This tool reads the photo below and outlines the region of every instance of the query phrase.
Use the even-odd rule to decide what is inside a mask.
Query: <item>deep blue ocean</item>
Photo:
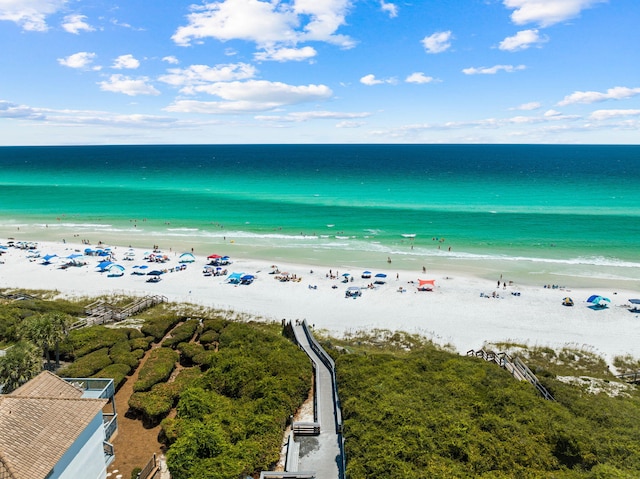
[[[0,238],[87,240],[146,247],[156,246],[233,254],[323,264],[372,265],[392,259],[404,269],[423,267],[475,269],[484,276],[510,268],[514,275],[556,274],[587,278],[591,275],[613,280],[636,281],[640,276],[640,146],[464,145],[225,145],[154,146],[0,147]]]

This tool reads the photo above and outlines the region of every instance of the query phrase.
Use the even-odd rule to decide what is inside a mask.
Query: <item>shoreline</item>
[[[413,243],[404,238],[396,244],[386,245],[380,244],[369,238],[356,245],[325,237],[277,235],[273,237],[258,237],[246,232],[220,229],[212,236],[207,232],[189,228],[157,230],[131,227],[127,230],[100,224],[62,224],[54,222],[47,224],[0,224],[0,238],[14,238],[19,241],[32,241],[80,243],[85,238],[94,245],[98,242],[147,250],[158,244],[163,250],[180,251],[191,251],[204,256],[212,253],[227,254],[257,261],[277,262],[309,265],[317,268],[377,268],[395,271],[420,272],[423,267],[430,271],[473,276],[489,280],[497,279],[501,276],[523,285],[533,286],[557,284],[570,287],[597,288],[603,285],[611,289],[640,289],[640,262],[606,257],[587,257],[576,254],[564,258],[560,249],[551,256],[548,248],[540,248],[540,254],[532,254],[534,249],[503,254],[489,248],[473,252],[458,251],[456,247],[448,252],[449,242],[441,250],[437,241],[427,247],[423,244],[413,249]]]
[[[429,267],[424,275],[419,267],[402,269],[399,261],[387,264],[383,261],[371,267],[372,274],[387,274],[386,283],[367,289],[372,280],[360,278],[364,267],[337,263],[332,268],[307,261],[282,261],[282,257],[267,260],[237,256],[232,244],[222,252],[221,245],[210,245],[206,255],[195,250],[195,262],[187,265],[185,270],[165,273],[159,283],[147,283],[145,277],[132,275],[133,265],[143,265],[144,248],[133,248],[134,261],[122,261],[128,245],[110,245],[117,261],[127,269],[122,277],[111,277],[97,271],[98,257],[83,256],[88,265],[58,270],[56,263],[45,266],[40,258],[27,258],[28,251],[10,247],[0,257],[0,289],[16,288],[59,291],[63,296],[78,297],[112,294],[138,295],[161,294],[173,302],[186,303],[252,315],[266,320],[305,319],[317,329],[338,337],[364,330],[387,329],[420,334],[441,345],[450,345],[460,353],[481,348],[483,344],[509,341],[533,346],[585,348],[602,355],[610,365],[615,356],[628,354],[640,358],[640,345],[634,339],[640,326],[640,314],[628,311],[629,299],[640,297],[640,293],[631,288],[619,288],[610,280],[592,279],[599,287],[568,284],[550,288],[544,282],[534,285],[504,277],[501,287],[497,288],[498,271],[494,280],[458,268],[437,269]],[[228,271],[255,275],[256,279],[252,285],[228,285],[224,276],[205,277],[202,272],[210,253],[229,254],[233,263],[226,267]],[[57,241],[38,241],[40,255],[55,254],[60,258],[96,245]],[[585,301],[593,293],[611,298],[608,309],[596,311],[590,309]],[[164,251],[170,261],[157,267],[169,270],[177,266],[180,254],[186,251],[172,248]],[[273,265],[296,276],[300,281],[279,282],[271,273]],[[417,291],[418,279],[435,279],[435,286],[432,292]],[[348,286],[362,286],[362,296],[356,299],[344,298]],[[573,298],[576,306],[566,307],[561,304],[565,295]],[[354,281],[341,282],[345,273]],[[7,238],[0,237],[0,244],[7,244]],[[329,278],[329,270],[337,279]]]

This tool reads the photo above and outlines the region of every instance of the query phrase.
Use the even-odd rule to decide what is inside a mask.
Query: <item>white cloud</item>
[[[405,79],[405,82],[409,83],[424,84],[432,82],[436,80],[434,78],[430,76],[426,76],[424,73],[420,72],[415,72],[411,74]]]
[[[286,48],[272,49],[270,48],[261,52],[257,52],[253,57],[258,61],[276,61],[280,62],[293,61],[303,61],[314,57],[317,55],[317,51],[313,48],[309,46],[306,46],[301,48]]]
[[[518,110],[529,111],[537,109],[541,107],[541,104],[538,102],[530,102],[519,105],[518,107],[512,109]]]
[[[615,118],[625,118],[631,116],[640,116],[640,109],[611,109],[609,110],[597,110],[591,113],[589,117],[590,119],[600,121],[607,120]]]
[[[381,84],[394,84],[398,81],[394,78],[381,79],[377,79],[374,74],[369,74],[360,78],[360,82],[365,85],[370,86]]]
[[[525,69],[526,67],[523,65],[514,66],[512,65],[496,65],[492,67],[474,67],[466,68],[462,70],[463,73],[468,75],[483,74],[495,74],[501,71],[509,73]]]
[[[136,69],[140,66],[140,62],[136,59],[130,53],[125,55],[121,55],[116,58],[111,68],[116,69]]]
[[[340,129],[345,128],[359,128],[365,125],[367,123],[363,122],[357,121],[344,120],[346,121],[341,121],[336,124],[335,127]]]
[[[573,18],[579,15],[582,10],[589,8],[599,3],[605,2],[607,0],[504,0],[503,2],[506,7],[515,11],[510,15],[513,22],[519,25],[531,23],[535,23],[545,27]]]
[[[66,66],[71,68],[82,69],[88,69],[96,56],[96,54],[91,52],[80,52],[67,56],[69,57],[61,58],[57,60],[60,65]],[[98,71],[100,68],[99,66],[95,66],[91,68]]]
[[[499,45],[499,50],[510,51],[518,51],[527,49],[533,45],[544,43],[548,41],[548,37],[544,36],[541,37],[537,29],[530,29],[517,32],[516,35],[505,38]]]
[[[615,87],[609,89],[605,92],[587,91],[577,91],[565,97],[562,101],[558,102],[558,106],[564,106],[577,103],[587,104],[609,100],[617,100],[629,98],[634,96],[640,94],[640,88]]]
[[[295,104],[324,99],[328,99],[332,94],[331,89],[324,85],[303,85],[299,86],[286,84],[281,82],[273,82],[262,80],[250,80],[248,81],[218,82],[213,84],[203,85],[194,88],[195,91],[211,94],[230,101],[246,101],[272,103],[277,103],[281,105],[291,104]]]
[[[0,118],[24,119],[35,120],[42,120],[46,118],[42,113],[31,107],[16,104],[8,101],[0,100]]]
[[[562,115],[561,112],[558,111],[553,109],[551,109],[544,112],[544,117],[548,117],[546,118],[553,117],[557,117],[561,115]]]
[[[427,37],[423,38],[422,43],[427,52],[432,54],[439,53],[443,52],[449,49],[451,46],[450,40],[453,38],[451,31],[447,31],[443,32],[437,32]]]
[[[191,122],[180,121],[174,118],[163,116],[136,114],[125,115],[104,111],[78,110],[67,109],[61,110],[26,106],[0,100],[0,118],[10,118],[20,120],[45,121],[49,124],[54,124],[68,126],[76,126],[97,125],[128,128],[132,127],[147,128],[169,127],[173,128],[180,127],[192,127]]]
[[[178,64],[180,63],[178,59],[174,56],[166,56],[162,58],[162,61],[166,62],[170,64]]]
[[[68,32],[74,34],[78,34],[82,31],[90,32],[95,30],[95,28],[85,22],[86,16],[78,14],[74,14],[65,16],[62,25],[63,29]]]
[[[398,10],[397,5],[396,5],[392,3],[387,3],[383,0],[380,0],[380,4],[382,11],[388,13],[390,18],[396,18],[398,14]]]
[[[25,31],[39,31],[43,32],[48,30],[48,26],[46,23],[46,17],[57,12],[65,6],[68,0],[0,0],[0,20],[6,20],[14,22],[22,27]]]
[[[327,111],[309,111],[307,112],[293,112],[286,115],[271,115],[267,116],[263,115],[254,117],[257,119],[264,121],[289,122],[304,122],[312,120],[334,120],[339,119],[343,120],[359,118],[364,118],[372,115],[368,112],[350,113]]]
[[[192,92],[206,93],[216,96],[226,101],[206,102],[202,101],[180,100],[167,107],[167,111],[179,112],[218,113],[240,113],[265,111],[289,105],[320,101],[330,98],[333,94],[332,90],[324,85],[303,85],[299,86],[282,83],[259,80],[251,80],[243,82],[238,81],[228,82],[221,82],[191,87]]]
[[[262,49],[279,45],[294,45],[303,41],[322,41],[337,44],[346,48],[352,47],[354,43],[350,38],[336,33],[339,27],[345,24],[345,18],[352,0],[298,0],[292,4],[286,4],[275,1],[251,0],[223,0],[206,3],[202,6],[192,5],[192,12],[187,16],[188,24],[178,28],[172,38],[175,43],[185,46],[190,45],[193,40],[197,41],[207,38],[213,38],[223,41],[238,39],[254,42]]]
[[[148,83],[149,79],[146,77],[141,77],[134,79],[121,74],[114,74],[109,77],[110,80],[99,82],[100,90],[124,94],[129,96],[146,95],[157,95],[161,94],[158,90]]]
[[[169,69],[168,74],[158,77],[159,81],[181,88],[181,92],[187,94],[192,94],[195,92],[194,87],[210,83],[240,80],[246,80],[254,77],[256,73],[256,69],[252,65],[244,63],[239,63],[235,64],[222,64],[212,67],[205,65],[192,65],[184,69]]]

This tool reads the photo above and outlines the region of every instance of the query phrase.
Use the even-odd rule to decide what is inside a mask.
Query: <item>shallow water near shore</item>
[[[147,248],[157,245],[165,250],[223,254],[332,268],[382,268],[403,271],[464,271],[480,277],[506,279],[525,283],[575,286],[608,285],[640,290],[640,146],[428,145],[289,145],[285,146],[196,146],[18,147],[0,148],[0,238],[99,243]]]

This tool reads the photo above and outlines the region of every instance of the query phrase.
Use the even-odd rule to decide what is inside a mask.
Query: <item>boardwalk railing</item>
[[[474,356],[496,364],[509,372],[518,380],[525,380],[531,383],[541,395],[545,399],[555,401],[553,396],[540,382],[536,376],[521,359],[517,356],[513,358],[504,352],[496,353],[492,351],[478,350],[468,350],[466,356]]]
[[[616,377],[630,383],[640,383],[640,371],[632,371],[634,372],[629,372],[618,375]]]
[[[97,324],[103,324],[115,321],[121,321],[139,312],[161,303],[169,301],[165,296],[157,295],[152,295],[138,298],[122,308],[110,304],[103,300],[98,300],[88,305],[85,309],[86,317],[77,321],[71,325],[70,329],[72,330]]]
[[[155,452],[152,457],[145,467],[137,474],[137,479],[150,479],[155,477],[160,470],[157,462],[157,458]]]

